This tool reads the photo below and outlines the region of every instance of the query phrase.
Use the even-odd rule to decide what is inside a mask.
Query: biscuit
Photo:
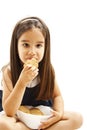
[[[43,115],[43,113],[37,108],[31,108],[30,110],[30,114],[37,115]]]
[[[39,115],[45,115],[37,108],[30,108],[30,109],[24,106],[20,106],[19,109],[19,110],[28,114]]]
[[[24,106],[20,106],[19,109],[20,111],[30,114],[30,110],[28,108]]]
[[[32,60],[28,60],[24,63],[24,67],[29,64],[31,64],[31,65],[36,67],[37,69],[38,67],[38,61],[34,58],[30,59]]]

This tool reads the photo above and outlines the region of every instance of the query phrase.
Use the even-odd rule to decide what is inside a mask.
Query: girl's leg
[[[0,130],[32,130],[30,129],[21,122],[19,121],[16,120],[18,119],[11,117],[7,117],[6,115],[2,115],[1,117],[0,115]]]
[[[75,130],[81,127],[83,121],[82,117],[79,113],[71,112],[65,112],[63,118],[61,120],[50,127],[44,130]]]

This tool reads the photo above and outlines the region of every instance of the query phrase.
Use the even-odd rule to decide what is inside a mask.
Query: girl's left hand
[[[38,130],[43,129],[44,129],[55,123],[61,119],[61,114],[59,112],[52,110],[52,117],[51,117],[47,120],[46,121],[42,121],[40,126],[39,126]]]

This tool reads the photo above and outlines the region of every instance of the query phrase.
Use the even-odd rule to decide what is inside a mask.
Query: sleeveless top
[[[51,99],[49,100],[36,100],[36,99],[38,95],[39,85],[35,85],[37,86],[31,87],[32,88],[26,87],[26,88],[22,101],[21,105],[25,105],[34,106],[42,105],[52,107],[52,100]]]
[[[25,91],[21,104],[22,105],[36,106],[41,105],[52,107],[52,100],[51,99],[49,100],[36,100],[37,96],[38,96],[39,88],[40,79],[38,75],[31,83],[32,84],[28,84],[28,85],[25,90]],[[0,90],[0,112],[2,109],[2,94],[3,90]]]

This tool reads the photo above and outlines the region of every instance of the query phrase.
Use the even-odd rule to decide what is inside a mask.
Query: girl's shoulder
[[[11,74],[10,65],[8,64],[4,66],[3,66],[1,70],[2,74],[2,78],[1,82],[2,80],[1,84],[2,82],[2,87],[5,86],[8,86],[8,88],[11,92],[12,88]],[[6,85],[4,85],[4,84],[5,84]]]
[[[10,65],[9,63],[5,65],[4,65],[1,70],[2,76],[3,77],[4,76],[5,77],[9,76],[9,78],[11,78],[11,74]]]
[[[8,72],[10,75],[10,73],[9,69],[10,70],[9,66],[10,68],[9,64],[7,64],[3,66],[0,71],[0,90],[2,90],[2,83],[5,76],[6,78],[5,74],[6,76]]]
[[[1,70],[2,74],[3,73],[6,71],[10,71],[10,64],[9,63],[5,65],[4,65]]]

